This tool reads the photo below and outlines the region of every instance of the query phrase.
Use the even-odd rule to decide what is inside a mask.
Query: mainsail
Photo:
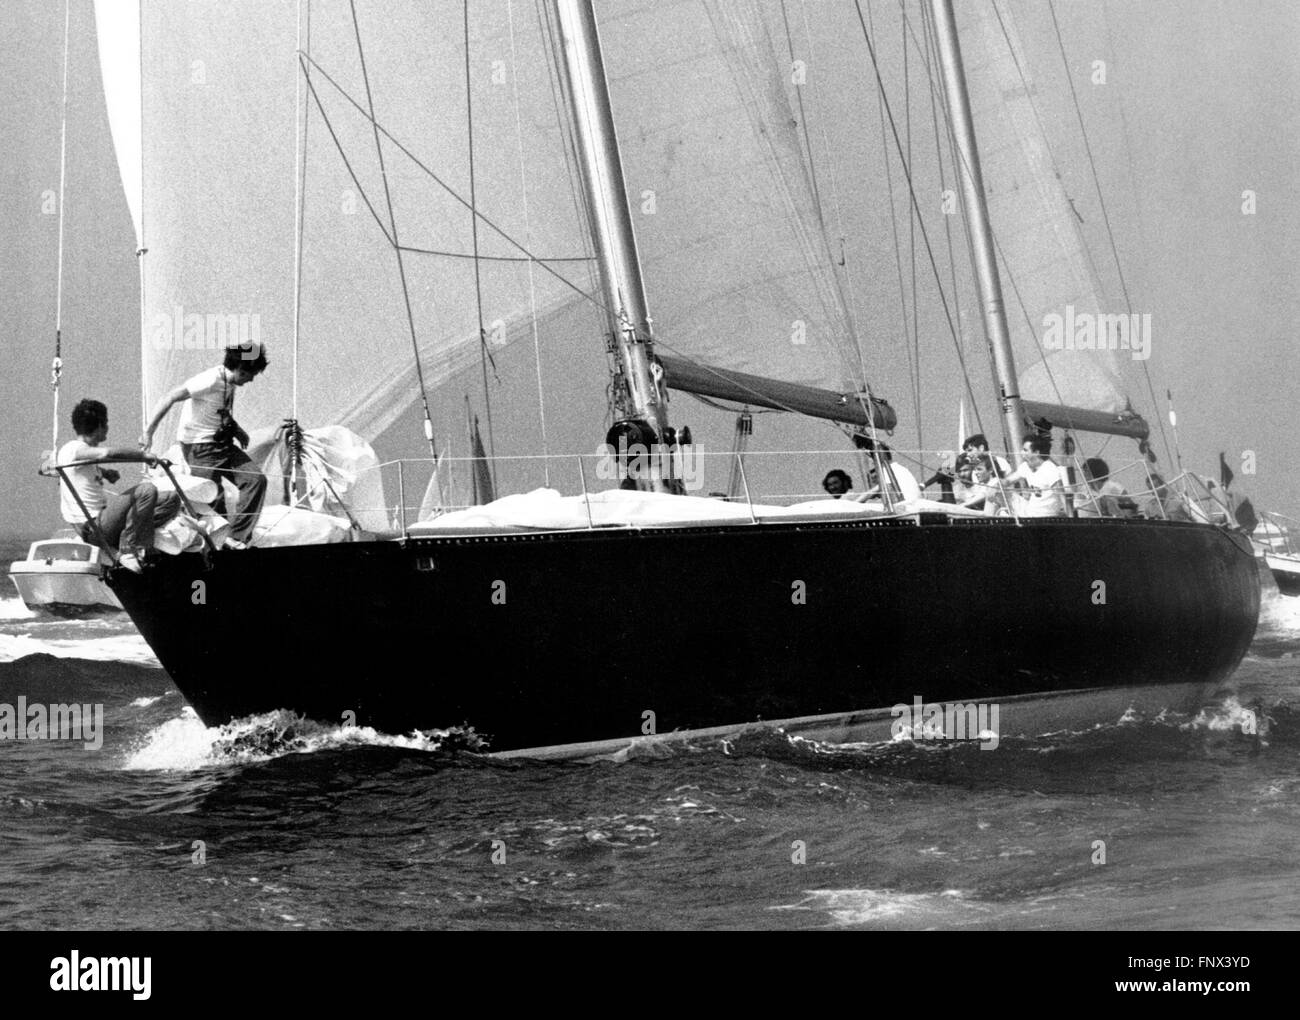
[[[1104,345],[1101,349],[1076,349],[1073,336],[1057,348],[1047,329],[1052,317],[1073,322],[1072,309],[1091,318],[1121,311],[1108,305],[1082,237],[1076,213],[1054,168],[1038,105],[1043,104],[1009,4],[992,2],[957,7],[972,108],[976,122],[987,189],[987,199],[1001,263],[1007,313],[1020,375],[1021,397],[1031,401],[1118,413],[1129,405],[1116,351]]]

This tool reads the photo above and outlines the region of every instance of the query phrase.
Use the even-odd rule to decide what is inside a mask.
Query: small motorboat
[[[1281,594],[1291,596],[1300,596],[1300,555],[1289,554],[1273,551],[1265,552],[1265,560]]]
[[[102,580],[104,565],[100,547],[84,541],[69,528],[49,538],[31,543],[26,559],[13,562],[9,574],[28,609],[60,615],[79,615],[119,611],[123,608],[117,597]]]

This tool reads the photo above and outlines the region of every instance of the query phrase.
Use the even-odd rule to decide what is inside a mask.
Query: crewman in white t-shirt
[[[252,536],[266,491],[267,479],[254,463],[235,443],[247,448],[249,437],[232,416],[235,391],[250,382],[267,367],[265,350],[260,345],[227,348],[222,364],[199,373],[163,397],[155,409],[139,442],[146,451],[152,445],[154,432],[171,407],[183,401],[178,437],[185,458],[195,476],[215,480],[218,492],[212,507],[214,512],[229,519],[232,531],[224,546],[228,548],[245,548]],[[238,505],[233,515],[227,515],[222,483],[226,477],[239,489]]]
[[[108,430],[107,407],[100,401],[83,398],[72,411],[71,419],[76,438],[64,444],[57,453],[53,464],[65,468],[60,488],[61,512],[64,520],[78,529],[84,541],[120,548],[119,565],[134,573],[142,572],[147,551],[153,547],[154,531],[175,516],[180,506],[179,496],[173,491],[160,496],[152,482],[144,481],[119,493],[104,490],[105,482],[116,483],[120,476],[118,472],[95,463],[105,459],[146,463],[155,467],[161,459],[146,451],[122,447],[104,447]]]
[[[1025,440],[1021,450],[1023,461],[1007,480],[1016,490],[1013,494],[1013,504],[1016,514],[1023,517],[1050,517],[1067,515],[1064,493],[1065,477],[1063,470],[1050,459],[1051,443],[1047,437],[1034,436]]]

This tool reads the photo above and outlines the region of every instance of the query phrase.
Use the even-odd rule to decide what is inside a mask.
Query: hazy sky
[[[1184,464],[1212,474],[1222,449],[1237,475],[1236,488],[1254,497],[1257,507],[1300,516],[1300,483],[1293,416],[1300,403],[1300,355],[1293,333],[1300,318],[1300,211],[1295,184],[1300,158],[1300,5],[1286,1],[1057,2],[1134,306],[1153,315],[1153,352],[1149,364],[1165,415],[1164,391],[1174,391]],[[62,3],[10,0],[0,5],[0,297],[0,342],[8,358],[0,392],[4,485],[0,500],[0,534],[39,534],[59,526],[53,484],[34,475],[40,451],[50,444],[49,362],[53,353],[57,216],[49,214],[48,194],[58,188]],[[113,408],[113,439],[130,443],[139,432],[138,283],[131,225],[114,162],[102,96],[89,0],[73,3],[64,311],[64,416],[79,396],[95,394]],[[883,357],[873,381],[905,414],[898,441],[905,446],[912,423],[906,372],[900,359]],[[1089,242],[1105,254],[1086,169],[1077,162],[1063,170],[1069,190],[1078,196]],[[898,294],[879,282],[893,272],[892,260],[878,272],[850,272],[860,307],[887,306]],[[867,73],[860,37],[843,55],[844,102],[862,102],[850,77]],[[1027,47],[1048,37],[1047,7],[1035,1],[1023,3]],[[926,446],[948,446],[954,411],[927,409]],[[1085,88],[1092,59],[1108,61],[1106,86]],[[865,227],[857,242],[865,252],[881,239]],[[853,27],[850,7],[836,3],[833,15]],[[1255,193],[1256,212],[1243,215],[1243,191]],[[1253,453],[1257,474],[1241,469],[1245,453]],[[897,4],[873,4],[883,22]],[[1144,392],[1140,410],[1154,417]]]

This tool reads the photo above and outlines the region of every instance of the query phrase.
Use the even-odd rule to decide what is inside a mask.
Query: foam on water
[[[0,620],[23,620],[36,618],[38,614],[29,609],[20,598],[0,598]]]
[[[849,926],[881,922],[935,924],[951,924],[964,914],[982,914],[981,905],[969,901],[964,891],[953,889],[932,893],[906,893],[885,889],[865,889],[828,889],[807,891],[805,898],[797,903],[769,908],[775,910],[825,911],[837,925]]]
[[[1287,634],[1300,635],[1300,597],[1284,596],[1275,591],[1265,591],[1260,605],[1259,628],[1260,633]]]
[[[1230,696],[1221,704],[1204,708],[1191,720],[1180,724],[1180,729],[1187,730],[1232,731],[1264,735],[1270,718],[1257,709],[1242,705],[1236,696]]]
[[[122,766],[127,770],[181,771],[265,762],[289,754],[301,754],[355,747],[380,747],[432,752],[454,748],[479,749],[482,743],[475,733],[456,727],[446,730],[417,731],[405,736],[383,734],[369,727],[321,724],[282,710],[249,717],[217,727],[206,727],[188,705],[180,717],[166,721],[147,733]]]
[[[134,633],[68,638],[45,637],[30,633],[0,633],[0,662],[11,662],[28,655],[44,653],[58,657],[110,662],[119,662],[156,667],[160,665],[149,646],[139,634]]]

